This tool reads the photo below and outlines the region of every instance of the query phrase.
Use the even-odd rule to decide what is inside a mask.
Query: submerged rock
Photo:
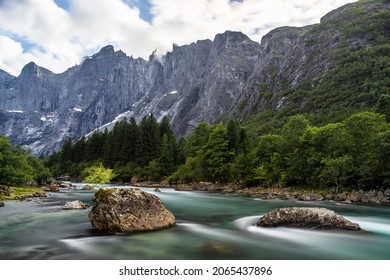
[[[350,221],[330,210],[325,208],[315,208],[293,207],[287,208],[278,208],[268,213],[258,220],[257,226],[268,227],[277,227],[279,226],[301,228],[322,229],[339,229],[356,231],[361,229],[359,225]]]
[[[5,206],[4,202],[0,201],[0,207],[4,207]]]
[[[82,209],[85,209],[89,207],[89,205],[84,203],[80,201],[67,201],[65,205],[63,207],[64,210]]]
[[[156,196],[138,189],[100,189],[95,195],[94,200],[95,204],[92,210],[89,214],[89,219],[94,228],[114,232],[146,231],[166,228],[175,225],[176,221],[174,215],[166,209],[160,199]]]

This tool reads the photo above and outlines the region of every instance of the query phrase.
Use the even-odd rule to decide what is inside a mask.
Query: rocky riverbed
[[[307,201],[314,201],[333,200],[344,204],[359,203],[369,203],[386,205],[390,205],[390,189],[380,190],[373,190],[367,191],[359,190],[347,191],[336,194],[329,192],[327,193],[323,190],[312,190],[292,188],[270,187],[254,187],[248,188],[242,187],[237,184],[216,184],[208,182],[202,182],[186,184],[170,184],[166,181],[161,182],[146,182],[136,183],[135,185],[140,187],[159,188],[172,188],[178,191],[206,191],[245,195],[262,198],[263,199],[275,199]]]

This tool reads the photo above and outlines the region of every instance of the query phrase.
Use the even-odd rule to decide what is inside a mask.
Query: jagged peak
[[[43,74],[52,74],[54,73],[45,68],[39,66],[34,62],[30,62],[24,66],[21,72],[20,76],[31,75],[40,76]]]
[[[30,62],[24,66],[21,72],[22,73],[34,71],[38,66],[35,62]]]
[[[232,31],[228,30],[228,31],[216,35],[214,39],[214,43],[218,43],[217,44],[222,42],[226,43],[227,42],[231,42],[238,43],[250,40],[248,36],[241,32],[237,31]]]
[[[114,47],[112,45],[108,45],[104,47],[96,54],[99,55],[106,55],[110,54],[115,53]]]

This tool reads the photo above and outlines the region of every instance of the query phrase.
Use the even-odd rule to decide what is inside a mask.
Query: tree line
[[[21,148],[22,147],[13,147],[10,141],[7,137],[0,135],[0,185],[15,186],[19,186],[24,185],[28,182],[34,180],[38,183],[46,179],[50,176],[49,170],[44,166],[43,161],[35,157],[32,152]]]
[[[83,137],[73,144],[70,139],[65,142],[60,151],[53,154],[48,158],[47,163],[55,176],[67,174],[74,178],[83,177],[83,170],[92,166],[103,164],[105,168],[113,169],[117,181],[125,182],[129,182],[134,175],[141,180],[159,180],[173,172],[176,166],[181,163],[180,145],[177,141],[174,135],[168,118],[164,117],[159,123],[153,115],[145,117],[138,125],[134,117],[129,120],[125,119],[116,123],[112,130],[96,131],[88,137]]]
[[[134,175],[140,180],[150,180],[155,181],[166,179],[173,183],[182,182],[208,181],[221,183],[234,182],[248,186],[288,186],[332,188],[337,192],[341,187],[376,188],[390,185],[390,126],[384,115],[371,112],[359,112],[339,122],[329,123],[323,126],[311,125],[304,115],[294,115],[276,132],[257,136],[247,132],[237,121],[231,121],[226,124],[219,123],[214,125],[200,123],[195,129],[192,135],[178,140],[174,135],[167,116],[159,124],[153,116],[145,117],[138,125],[134,119],[119,121],[111,131],[95,132],[88,138],[83,137],[73,144],[69,139],[59,152],[52,155],[47,162],[54,174],[60,175],[66,173],[74,177],[80,176],[85,168],[102,163],[107,168],[113,168],[117,181],[129,182]]]

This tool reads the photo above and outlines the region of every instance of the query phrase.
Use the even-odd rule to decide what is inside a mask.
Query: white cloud
[[[53,0],[2,0],[0,4],[0,67],[16,76],[24,65],[31,60],[55,72],[61,72],[80,61],[83,56],[91,55],[107,44],[111,44],[130,55],[147,58],[156,47],[160,52],[170,51],[173,43],[181,45],[193,42],[199,39],[213,38],[216,34],[229,30],[242,31],[257,41],[269,30],[283,25],[300,26],[319,22],[320,17],[331,10],[353,0],[246,0],[240,1],[218,0],[149,0],[154,21],[150,23],[140,19],[140,10],[125,4],[130,0],[69,0],[69,10],[65,10],[57,6]]]
[[[34,56],[30,54],[23,53],[23,48],[21,43],[13,40],[8,37],[0,35],[0,68],[7,72],[11,74],[16,74],[14,69],[20,69],[26,64],[34,58]]]

